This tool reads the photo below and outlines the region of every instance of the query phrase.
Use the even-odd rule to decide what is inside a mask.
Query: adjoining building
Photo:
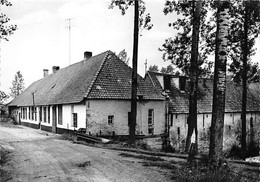
[[[189,82],[187,77],[169,74],[148,71],[145,77],[145,79],[151,82],[157,89],[159,91],[168,98],[168,124],[171,143],[176,150],[184,151],[185,141],[187,134],[188,125],[187,124],[187,120],[189,113],[189,96],[187,91]],[[237,84],[230,80],[226,84],[225,118],[224,125],[224,149],[231,148],[231,146],[240,142],[241,126],[242,86]],[[211,123],[212,113],[213,87],[213,79],[204,78],[200,78],[198,85],[197,117],[198,127],[199,149],[204,151],[208,150],[209,144],[210,127]],[[254,140],[259,146],[260,136],[260,83],[250,83],[247,93],[247,111],[246,115],[247,123],[247,141]]]

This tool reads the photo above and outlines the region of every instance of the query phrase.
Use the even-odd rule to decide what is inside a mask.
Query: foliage
[[[144,29],[150,30],[153,26],[153,24],[151,22],[151,17],[150,13],[145,13],[146,10],[145,3],[143,0],[139,0],[139,29],[142,31]],[[126,12],[129,7],[134,5],[134,0],[111,0],[111,2],[109,8],[109,9],[113,9],[116,5],[118,7],[121,12],[122,15],[125,15]]]
[[[158,72],[159,70],[158,65],[152,65],[154,66],[149,66],[149,69],[147,70],[154,72]]]
[[[243,56],[248,49],[247,58],[247,67],[246,65],[247,76],[246,80],[254,77],[257,72],[258,68],[258,63],[253,63],[250,58],[251,56],[255,54],[256,49],[254,49],[255,41],[258,36],[260,32],[260,20],[259,15],[260,1],[245,1],[239,0],[236,4],[232,6],[231,12],[231,16],[232,22],[230,32],[230,57],[232,61],[230,65],[229,71],[234,74],[234,81],[238,83],[241,82],[242,76],[243,65],[242,64]],[[248,29],[247,36],[247,40],[245,40],[245,30],[242,28],[246,22]],[[245,42],[247,42],[247,49],[245,49]],[[245,16],[248,18],[245,20]]]
[[[125,49],[121,50],[123,51],[120,51],[118,55],[117,55],[119,59],[126,63],[128,65],[129,65],[129,61],[130,59],[127,55],[127,53]]]
[[[4,25],[7,24],[10,20],[4,13],[0,13],[0,39],[3,39],[8,41],[8,37],[17,29],[17,25]],[[12,3],[6,0],[0,0],[0,6],[4,5],[7,6],[12,6]]]
[[[173,74],[174,73],[174,69],[172,65],[168,65],[166,68],[164,67],[161,68],[160,72],[163,73],[169,73]]]
[[[163,59],[166,61],[170,61],[182,70],[185,74],[189,75],[189,71],[191,54],[191,43],[192,23],[193,19],[192,14],[192,1],[182,1],[166,0],[163,12],[166,15],[170,13],[176,12],[178,16],[177,21],[169,23],[170,27],[177,31],[177,36],[168,38],[159,50],[163,52]],[[216,16],[216,5],[214,0],[205,0],[203,3],[202,10],[200,31],[199,54],[199,62],[198,66],[199,70],[199,75],[209,74],[213,64],[207,57],[211,55],[215,52]],[[229,71],[233,73],[238,77],[241,72],[241,68],[243,39],[243,16],[244,7],[243,4],[243,0],[228,0],[231,2],[230,11],[231,20],[230,23],[230,32],[228,44],[228,63],[230,67]],[[253,47],[260,31],[259,24],[259,9],[258,1],[250,1],[250,6],[252,10],[250,15],[249,30],[249,39],[248,43],[250,56],[254,55],[256,50]],[[254,75],[256,65],[251,63],[248,68],[252,72],[248,75]]]
[[[15,79],[12,82],[12,87],[10,87],[11,91],[11,97],[15,98],[16,97],[21,94],[24,89],[24,80],[22,75],[20,71],[17,71],[15,75]]]
[[[191,55],[192,31],[193,18],[192,7],[193,1],[174,1],[166,0],[165,7],[163,11],[165,15],[175,12],[179,15],[176,21],[172,23],[169,23],[169,26],[178,31],[176,36],[173,38],[171,37],[165,40],[165,42],[159,50],[163,52],[163,59],[166,61],[170,61],[179,68],[181,69],[184,74],[189,75],[189,71]],[[207,60],[207,55],[212,52],[209,47],[202,45],[205,44],[205,39],[202,37],[210,34],[215,28],[215,26],[212,26],[210,21],[206,21],[206,16],[208,12],[206,8],[209,7],[208,1],[204,1],[202,7],[200,22],[201,20],[201,31],[200,35],[201,37],[199,43],[199,49],[198,66],[197,68],[199,76],[205,74],[212,68],[212,63]]]
[[[0,104],[2,104],[10,97],[6,94],[4,94],[6,93],[0,90]]]

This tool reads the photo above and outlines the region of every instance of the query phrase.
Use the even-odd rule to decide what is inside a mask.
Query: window
[[[132,118],[131,113],[132,112],[128,112],[128,126],[130,126],[131,122],[132,119],[130,118]]]
[[[29,107],[29,121],[31,118],[31,107]]]
[[[27,108],[25,108],[25,118],[27,121]]]
[[[173,126],[173,114],[171,114],[170,121],[170,126]]]
[[[47,114],[46,107],[43,107],[43,122],[47,122],[47,119],[46,112]]]
[[[58,124],[62,125],[62,105],[58,105]]]
[[[87,104],[87,108],[90,108],[90,102],[88,100]]]
[[[186,83],[186,77],[179,77],[179,87],[181,91],[185,91]]]
[[[176,120],[178,118],[178,114],[176,114],[175,117]]]
[[[31,119],[34,120],[34,111],[35,107],[31,107]]]
[[[73,119],[73,127],[77,127],[77,113],[72,113]]]
[[[148,125],[153,125],[154,123],[154,110],[153,109],[149,109],[148,112]]]
[[[148,128],[148,133],[149,135],[153,135],[154,133],[154,129],[155,128],[152,127]]]
[[[39,110],[39,119],[41,123],[42,120],[42,107],[40,105]]]
[[[112,125],[114,122],[114,115],[109,115],[108,118],[108,124]]]
[[[37,107],[34,107],[35,119],[36,122],[37,120]]]
[[[148,134],[153,135],[154,133],[154,124],[153,126],[154,122],[154,109],[148,109]]]
[[[50,123],[50,107],[47,108],[48,116],[48,123]]]
[[[170,75],[166,75],[162,78],[164,78],[164,90],[170,90],[171,86],[171,79]]]

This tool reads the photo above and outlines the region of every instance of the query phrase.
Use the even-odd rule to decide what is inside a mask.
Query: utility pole
[[[134,31],[133,50],[133,61],[132,66],[133,64],[132,80],[132,84],[131,103],[131,120],[129,134],[130,143],[135,143],[135,135],[136,125],[137,107],[137,83],[138,85],[137,78],[137,74],[138,56],[138,47],[139,29],[138,25],[139,21],[139,2],[137,1],[135,1],[134,8]]]
[[[73,18],[70,18],[66,19],[67,24],[66,27],[69,31],[69,66],[71,63],[71,29],[72,25],[71,24],[71,19]]]

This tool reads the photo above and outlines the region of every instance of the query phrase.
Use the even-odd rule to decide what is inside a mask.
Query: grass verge
[[[8,156],[9,153],[11,153],[0,146],[0,181],[2,182],[7,181],[11,179],[10,174],[5,168],[5,166],[9,159]]]

